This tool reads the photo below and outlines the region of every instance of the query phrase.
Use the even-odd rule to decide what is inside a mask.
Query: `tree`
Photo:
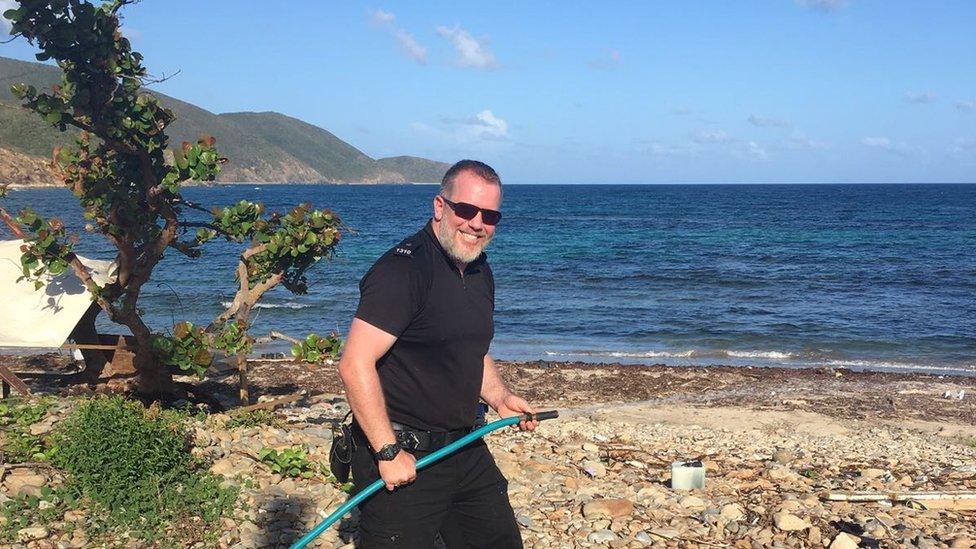
[[[110,319],[129,328],[135,343],[136,392],[154,394],[173,392],[173,371],[191,371],[201,374],[213,360],[212,348],[237,356],[242,368],[254,339],[248,333],[250,311],[263,294],[278,284],[297,294],[306,292],[305,271],[324,257],[332,257],[344,230],[337,215],[302,204],[287,214],[265,213],[263,205],[244,201],[229,207],[209,209],[182,198],[181,185],[189,181],[213,181],[225,161],[216,151],[214,138],[206,136],[171,151],[165,130],[176,117],[142,86],[150,81],[141,56],[120,32],[119,10],[134,0],[112,0],[97,7],[83,0],[21,0],[19,7],[3,13],[11,22],[13,35],[22,37],[38,48],[37,60],[54,59],[63,72],[61,83],[48,92],[19,83],[10,88],[23,105],[60,130],[80,129],[74,146],[54,150],[52,162],[66,186],[78,199],[90,231],[103,234],[118,250],[116,280],[100,287],[72,251],[78,237],[69,235],[59,218],[46,219],[27,208],[13,219],[25,236],[21,262],[25,279],[40,287],[44,275],[58,276],[70,270],[86,285],[94,300]],[[142,289],[165,253],[172,251],[199,258],[202,245],[218,236],[245,245],[235,273],[239,286],[231,306],[205,328],[178,322],[171,335],[155,334],[144,321],[138,304]],[[338,353],[340,343],[335,333],[327,337],[311,336],[292,349],[301,357],[321,361]],[[188,219],[188,212],[205,212],[209,217],[205,222]]]

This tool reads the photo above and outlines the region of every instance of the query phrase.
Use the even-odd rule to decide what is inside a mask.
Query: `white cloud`
[[[0,34],[5,35],[10,33],[11,29],[11,23],[7,18],[2,17],[2,13],[8,10],[19,8],[19,2],[15,0],[0,0]]]
[[[381,25],[393,24],[395,20],[394,14],[377,9],[372,15],[374,23]]]
[[[733,141],[732,137],[722,130],[703,130],[692,136],[693,141],[699,144],[715,144],[728,143]]]
[[[591,61],[588,64],[590,68],[601,70],[609,70],[618,67],[621,63],[621,55],[619,51],[611,49],[606,51],[602,57]]]
[[[495,56],[486,45],[474,38],[469,32],[456,24],[452,29],[441,25],[436,28],[438,34],[452,43],[458,55],[457,64],[463,67],[470,67],[484,69],[493,69],[498,67],[498,62]]]
[[[955,140],[951,149],[951,152],[956,155],[976,156],[976,138],[970,138],[960,137]]]
[[[827,13],[836,11],[845,6],[847,2],[846,0],[797,0],[798,4],[804,7]]]
[[[758,115],[750,115],[748,118],[748,122],[753,125],[758,127],[773,128],[789,128],[793,126],[789,121],[781,119],[766,117]]]
[[[957,101],[955,104],[956,109],[962,111],[971,111],[976,110],[976,99],[968,101]]]
[[[927,91],[925,92],[907,92],[904,97],[906,102],[917,104],[925,104],[934,103],[939,97],[933,92]]]
[[[787,139],[786,146],[787,148],[795,150],[822,150],[828,148],[828,144],[824,142],[812,139],[801,132],[796,132]]]
[[[861,140],[861,144],[865,146],[877,149],[900,156],[906,156],[911,152],[909,147],[905,143],[899,142],[895,142],[886,137],[866,137]]]
[[[403,29],[396,29],[395,36],[404,52],[407,56],[421,64],[426,64],[427,58],[427,49],[416,41],[412,35]]]
[[[395,15],[391,13],[380,10],[376,10],[372,15],[372,20],[374,24],[388,32],[395,38],[404,54],[411,59],[420,64],[426,64],[428,52],[426,47],[422,45],[406,30],[396,25]]]
[[[653,142],[647,143],[645,147],[641,147],[642,151],[652,156],[664,158],[671,158],[686,155],[691,152],[687,147],[670,143],[666,143],[657,141],[651,141]]]
[[[467,144],[489,142],[505,142],[510,140],[508,122],[494,114],[490,109],[486,109],[473,116],[461,118],[441,117],[440,121],[446,127],[440,128],[420,122],[416,122],[411,125],[414,130],[456,144]]]
[[[477,123],[471,124],[474,129],[474,133],[478,139],[508,139],[508,123],[504,120],[494,115],[491,110],[486,109],[477,114],[476,118]]]
[[[755,142],[749,141],[747,151],[749,156],[757,160],[764,161],[768,159],[768,154],[764,148]]]

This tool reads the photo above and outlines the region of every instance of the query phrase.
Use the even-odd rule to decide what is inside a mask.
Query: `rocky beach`
[[[811,370],[715,367],[701,368],[541,362],[501,363],[500,369],[512,387],[527,397],[539,409],[559,409],[561,418],[543,423],[534,434],[509,429],[489,435],[488,444],[509,481],[509,490],[526,547],[938,547],[967,548],[976,545],[976,502],[964,494],[976,492],[976,378],[823,369]],[[303,448],[311,462],[326,462],[334,425],[348,411],[334,368],[311,369],[286,359],[255,363],[251,372],[252,393],[272,411],[270,424],[250,426],[234,420],[235,411],[196,415],[192,422],[193,453],[204,459],[212,472],[240,490],[233,516],[221,520],[218,547],[286,547],[350,497],[322,474],[295,478],[276,473],[259,456],[264,449]],[[83,511],[70,511],[46,524],[32,525],[17,531],[18,548],[88,547]],[[22,493],[40,495],[43,487],[59,483],[57,472],[44,464],[3,463],[1,502]],[[701,460],[706,472],[705,489],[675,490],[670,487],[670,465],[677,460]],[[313,542],[316,547],[354,547],[357,525],[355,512]],[[39,437],[57,428],[76,400],[64,396],[29,428]],[[236,376],[229,371],[210,375],[199,386],[231,407]],[[72,393],[52,377],[33,377],[30,384],[38,393]],[[878,502],[831,501],[841,494],[877,495]],[[185,546],[204,546],[197,533],[186,531]],[[28,369],[29,364],[6,357],[6,365]],[[122,539],[118,546],[141,547],[141,542]],[[935,493],[936,499],[917,499],[920,492]]]

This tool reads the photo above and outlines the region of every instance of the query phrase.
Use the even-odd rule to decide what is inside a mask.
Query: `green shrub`
[[[48,396],[30,401],[15,399],[0,404],[0,427],[3,427],[2,444],[0,448],[5,462],[20,463],[32,461],[43,461],[48,458],[44,443],[40,437],[30,434],[30,426],[41,420],[53,404],[53,399]]]
[[[232,415],[225,423],[224,428],[229,430],[241,427],[254,427],[271,425],[275,425],[279,423],[278,417],[273,411],[267,410],[255,410],[253,411],[243,412]]]
[[[268,448],[264,448],[260,451],[258,456],[261,461],[269,465],[272,472],[286,476],[292,477],[311,478],[319,472],[320,468],[318,464],[308,459],[306,450],[300,447],[292,447],[279,452],[274,449]]]
[[[213,523],[231,510],[236,498],[236,491],[220,488],[218,478],[204,472],[202,464],[190,454],[185,414],[162,411],[155,407],[145,409],[141,404],[118,397],[99,397],[81,404],[55,433],[52,460],[66,475],[65,488],[71,497],[87,500],[99,511],[89,515],[100,522],[94,530],[126,530],[134,537],[151,541],[176,535],[182,543],[193,522]]]
[[[16,542],[16,533],[21,529],[36,525],[46,525],[62,517],[68,506],[74,502],[67,498],[62,490],[53,490],[48,487],[43,487],[40,496],[33,496],[21,495],[6,502],[0,509],[0,514],[5,520],[0,523],[0,540],[8,542]]]

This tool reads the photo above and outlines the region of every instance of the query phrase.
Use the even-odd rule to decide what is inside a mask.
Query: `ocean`
[[[503,218],[487,252],[496,277],[496,335],[491,350],[498,359],[613,362],[645,364],[822,367],[976,374],[976,185],[822,185],[506,185]],[[337,212],[351,230],[333,261],[320,263],[309,271],[309,294],[296,297],[280,287],[267,294],[256,310],[255,334],[276,330],[300,337],[310,331],[346,330],[358,300],[358,280],[380,254],[420,228],[429,217],[436,186],[379,186],[242,184],[185,190],[186,198],[212,207],[252,199],[282,212],[303,201]],[[194,262],[171,250],[145,289],[141,305],[151,326],[164,331],[181,319],[206,324],[233,296],[236,246],[216,241]],[[2,204],[10,211],[29,204],[44,215],[61,215],[82,237],[78,253],[107,260],[115,256],[102,236],[85,234],[75,199],[63,189],[17,189]],[[103,330],[117,332],[119,328],[103,321]]]

